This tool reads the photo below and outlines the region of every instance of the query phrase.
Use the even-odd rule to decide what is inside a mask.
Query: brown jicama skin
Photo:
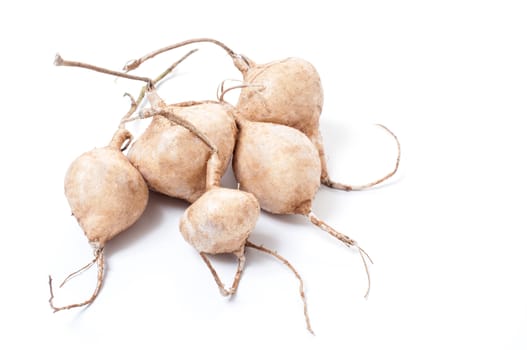
[[[51,297],[49,301],[50,305],[55,312],[89,304],[95,299],[102,285],[104,270],[104,259],[103,250],[106,243],[114,237],[134,224],[144,211],[148,200],[148,188],[141,175],[121,152],[123,145],[130,140],[131,134],[123,128],[119,128],[114,135],[109,145],[102,148],[97,148],[78,157],[70,166],[66,174],[64,186],[67,199],[73,213],[93,248],[95,257],[93,261],[78,271],[68,276],[61,286],[74,275],[88,268],[96,262],[98,266],[98,278],[96,288],[91,297],[84,302],[60,307],[54,306],[53,302],[52,278],[49,279]]]
[[[210,254],[233,253],[242,252],[245,242],[254,228],[259,216],[260,209],[257,199],[250,193],[232,189],[218,187],[207,191],[186,210],[180,220],[180,230],[185,240],[200,252]]]
[[[138,171],[121,152],[121,146],[132,136],[126,129],[119,129],[108,146],[87,152],[80,156],[70,165],[65,178],[65,194],[72,211],[91,244],[96,248],[102,248],[106,242],[133,224],[142,214],[146,206],[148,198],[148,190],[144,180]]]
[[[247,239],[254,228],[259,216],[260,208],[256,199],[252,194],[242,191],[218,187],[208,191],[193,203],[184,213],[180,221],[180,231],[186,241],[199,251],[201,256],[211,271],[222,294],[226,296],[232,295],[236,292],[245,263],[245,255],[244,250]],[[223,254],[232,253],[238,258],[238,267],[232,286],[227,290],[213,269],[210,262],[205,254]]]
[[[243,88],[236,106],[241,118],[253,121],[271,122],[288,126],[295,128],[306,134],[316,148],[320,160],[321,168],[320,179],[321,183],[329,187],[346,191],[367,189],[387,180],[397,172],[400,158],[400,145],[394,134],[381,124],[396,140],[399,152],[395,165],[392,171],[377,180],[361,185],[349,185],[336,182],[329,177],[322,137],[319,128],[319,121],[323,103],[323,91],[320,78],[318,73],[312,64],[300,58],[288,58],[263,64],[257,64],[245,56],[238,54],[221,42],[211,38],[199,38],[185,41],[159,49],[129,63],[124,67],[124,71],[130,71],[136,68],[145,61],[161,53],[193,43],[204,42],[210,42],[223,48],[231,57],[235,66],[242,73],[244,82],[239,87]]]
[[[316,149],[306,136],[295,129],[277,124],[239,120],[240,129],[233,159],[233,169],[237,180],[240,184],[241,188],[252,193],[257,197],[262,209],[275,214],[308,214],[311,209],[311,203],[320,185],[320,180],[319,176],[321,169],[320,161]]]
[[[319,120],[323,105],[323,92],[319,75],[312,64],[302,59],[293,57],[282,60],[259,65],[250,61],[247,70],[243,71],[243,79],[247,86],[241,90],[237,104],[237,110],[242,118],[253,121],[270,122],[289,126],[298,129],[312,139],[318,134]]]
[[[152,190],[177,198],[183,199],[192,203],[205,192],[206,165],[210,152],[209,148],[189,131],[180,125],[175,124],[165,117],[160,115],[155,115],[147,129],[129,149],[128,158],[139,170]],[[236,125],[231,114],[232,107],[227,104],[213,101],[187,102],[166,106],[154,90],[147,95],[154,109],[164,109],[189,122],[206,135],[217,148],[220,165],[219,172],[224,173],[228,166],[234,146],[237,132]]]
[[[233,158],[233,168],[235,176],[240,185],[240,189],[254,194],[258,200],[262,209],[275,214],[299,214],[305,216],[314,224],[349,246],[356,246],[360,253],[368,276],[368,284],[367,297],[369,290],[369,273],[364,256],[369,257],[357,244],[354,240],[335,230],[317,217],[312,211],[312,201],[320,185],[320,172],[321,166],[317,151],[306,135],[295,129],[287,126],[271,123],[253,122],[241,119],[237,120],[239,127],[239,134]]]

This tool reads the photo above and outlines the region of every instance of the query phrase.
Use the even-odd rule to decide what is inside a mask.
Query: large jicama
[[[362,258],[368,279],[368,289],[365,296],[369,293],[370,278],[365,256],[369,258],[363,249],[359,247],[356,241],[337,231],[316,216],[312,210],[312,202],[320,185],[320,177],[321,165],[317,150],[306,135],[295,129],[287,126],[272,123],[254,122],[241,119],[236,119],[240,130],[233,158],[233,167],[235,176],[240,185],[241,189],[254,194],[264,210],[276,214],[297,214],[307,217],[312,223],[349,246],[356,246]]]
[[[51,297],[49,301],[54,312],[90,304],[95,299],[102,285],[104,270],[104,255],[103,250],[107,242],[136,222],[143,212],[146,206],[148,198],[148,189],[141,175],[122,153],[120,148],[131,139],[131,134],[123,128],[119,128],[108,146],[101,148],[97,148],[80,156],[70,165],[65,178],[65,194],[73,214],[78,221],[94,251],[95,259],[82,270],[87,268],[96,262],[98,266],[97,284],[95,290],[90,298],[83,302],[60,307],[56,307],[53,303],[52,279],[49,277]],[[65,282],[76,273],[67,277]]]
[[[90,298],[82,302],[59,307],[55,306],[53,302],[54,297],[51,276],[49,276],[50,297],[49,302],[51,307],[55,312],[91,304],[97,296],[101,288],[104,275],[104,248],[107,242],[117,235],[124,231],[137,221],[144,211],[148,201],[148,187],[141,174],[130,162],[122,152],[126,149],[132,139],[132,135],[124,126],[129,117],[135,112],[147,87],[153,86],[157,80],[120,73],[80,62],[67,61],[57,54],[54,64],[60,66],[79,67],[136,80],[146,81],[147,85],[143,89],[137,101],[132,98],[132,105],[121,121],[117,130],[108,146],[94,149],[79,156],[69,167],[66,174],[64,184],[65,194],[73,215],[78,221],[94,251],[94,259],[88,264],[79,270],[69,275],[64,281],[61,286],[73,277],[97,263],[98,273],[96,287]],[[173,65],[158,78],[159,80],[176,66],[181,60]]]
[[[238,54],[221,42],[211,38],[199,38],[185,41],[156,50],[138,59],[130,61],[124,68],[125,72],[135,69],[145,61],[161,53],[190,44],[201,42],[210,42],[223,48],[231,57],[238,70],[242,73],[243,79],[242,89],[236,106],[240,117],[246,120],[268,122],[289,126],[301,131],[308,137],[315,146],[321,163],[320,182],[326,186],[346,191],[366,189],[382,182],[394,175],[399,167],[399,156],[396,161],[393,170],[379,179],[366,184],[354,186],[343,184],[334,181],[329,177],[322,137],[319,128],[319,121],[323,105],[323,91],[319,74],[313,65],[304,59],[292,57],[263,64],[258,64],[245,56]]]
[[[231,114],[232,107],[227,104],[214,101],[186,102],[167,106],[159,97],[154,89],[147,94],[152,107],[161,111],[162,115],[154,115],[151,123],[146,130],[130,148],[128,156],[131,161],[141,172],[151,189],[176,198],[180,198],[192,203],[205,192],[206,184],[206,166],[210,151],[206,145],[185,128],[169,120],[167,112],[179,117],[195,126],[199,130],[218,148],[219,171],[222,175],[229,165],[235,142],[237,131],[235,122]]]

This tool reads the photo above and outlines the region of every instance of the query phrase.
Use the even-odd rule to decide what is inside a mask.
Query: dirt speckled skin
[[[109,146],[102,148],[97,148],[81,155],[70,166],[65,177],[65,193],[73,214],[84,231],[90,243],[97,247],[103,247],[106,242],[135,223],[145,209],[148,199],[148,189],[146,183],[139,172],[122,153],[119,148]]]
[[[155,116],[147,129],[136,142],[132,144],[128,153],[128,158],[139,170],[152,190],[174,197],[182,199],[192,203],[204,193],[206,185],[206,165],[210,155],[210,149],[201,140],[186,129],[173,123],[161,116]],[[210,102],[205,103],[173,105],[167,106],[177,115],[191,122],[195,127],[206,135],[217,147],[221,165],[220,168],[222,175],[227,168],[234,146],[237,131],[235,122],[230,113],[230,109],[227,105]]]
[[[319,119],[323,104],[323,91],[319,75],[312,64],[300,58],[289,58],[260,65],[251,66],[244,74],[244,81],[255,86],[241,89],[237,107],[242,118],[253,121],[270,122],[289,126],[304,132],[310,139],[317,136],[319,125]]]
[[[257,200],[252,194],[242,191],[224,188],[215,188],[208,191],[187,208],[180,220],[180,231],[187,242],[196,248],[199,252],[212,254],[231,253],[239,251],[245,244],[245,242],[255,226],[259,216],[260,208]]]
[[[262,209],[275,214],[307,214],[311,209],[311,203],[320,185],[321,164],[317,150],[311,141],[301,132],[291,127],[270,123],[241,121],[238,139],[233,158],[233,170],[241,189],[255,195],[259,202]]]

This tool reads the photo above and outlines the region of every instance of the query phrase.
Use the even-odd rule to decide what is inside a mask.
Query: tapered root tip
[[[140,64],[141,63],[137,60],[133,60],[128,62],[124,65],[123,70],[124,72],[128,72],[137,68]]]
[[[62,66],[64,61],[62,57],[57,53],[54,60],[54,65],[57,66]]]

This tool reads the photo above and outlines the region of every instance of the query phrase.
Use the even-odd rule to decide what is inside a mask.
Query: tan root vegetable
[[[222,296],[230,296],[236,293],[245,264],[245,247],[256,249],[275,257],[289,267],[300,282],[300,293],[304,306],[304,314],[308,330],[313,333],[310,323],[304,291],[302,278],[294,268],[286,259],[262,246],[256,245],[248,240],[250,234],[253,230],[259,216],[260,208],[255,197],[248,192],[226,188],[214,187],[206,192],[187,209],[180,220],[180,231],[186,241],[197,250],[211,272]],[[221,280],[208,257],[207,254],[234,254],[238,260],[238,266],[231,287],[227,289]]]
[[[320,172],[321,166],[317,151],[306,135],[293,128],[277,124],[248,121],[242,119],[237,120],[239,127],[239,134],[233,158],[233,167],[235,176],[242,190],[247,191],[255,195],[263,209],[274,214],[297,214],[305,216],[314,224],[349,246],[357,246],[365,267],[368,279],[368,287],[365,297],[369,292],[370,278],[365,256],[369,259],[368,255],[358,245],[356,241],[337,231],[318,218],[312,211],[312,201],[320,185]]]
[[[198,250],[209,268],[213,271],[206,254],[219,254],[232,253],[238,258],[238,268],[232,286],[227,290],[214,271],[213,274],[221,293],[226,296],[231,295],[236,292],[245,262],[244,248],[247,240],[254,227],[259,216],[260,208],[256,199],[252,194],[242,191],[224,188],[215,188],[206,192],[185,211],[180,221],[180,231],[186,241]]]
[[[130,71],[136,68],[145,61],[161,53],[193,43],[208,42],[218,45],[230,55],[235,65],[242,74],[244,83],[236,106],[241,118],[253,121],[270,122],[289,126],[297,129],[306,134],[316,147],[321,163],[321,171],[320,175],[321,183],[329,187],[346,191],[367,189],[386,180],[395,174],[398,169],[400,157],[398,156],[393,170],[381,178],[366,184],[354,186],[339,183],[330,179],[328,172],[322,137],[319,128],[319,120],[323,104],[323,91],[319,75],[313,65],[305,60],[293,57],[262,64],[257,64],[246,57],[238,54],[224,44],[216,40],[208,38],[199,38],[185,41],[159,49],[129,63],[124,67],[124,71]],[[400,146],[396,137],[395,139],[400,153]],[[396,136],[383,126],[391,135]]]
[[[49,279],[51,297],[49,301],[52,308],[55,312],[89,304],[95,299],[102,285],[104,270],[104,259],[103,250],[106,242],[132,225],[142,214],[146,206],[148,198],[148,189],[141,175],[121,152],[121,146],[131,138],[131,134],[120,127],[107,147],[97,148],[82,155],[73,162],[67,172],[65,179],[65,193],[73,214],[78,221],[94,251],[95,259],[86,268],[97,262],[98,266],[98,274],[96,288],[91,297],[83,302],[60,307],[54,306],[53,301],[52,278]],[[65,281],[71,278],[72,274]]]
[[[141,172],[151,189],[170,196],[183,199],[192,203],[205,192],[206,165],[210,152],[207,146],[186,129],[179,125],[172,122],[163,115],[155,115],[147,129],[130,148],[128,156],[131,161]],[[223,174],[229,165],[235,142],[237,132],[236,125],[230,111],[232,108],[227,104],[213,101],[187,102],[166,106],[154,90],[149,93],[149,99],[153,107],[159,110],[166,110],[181,117],[189,122],[206,135],[217,148],[220,165],[219,171]]]

